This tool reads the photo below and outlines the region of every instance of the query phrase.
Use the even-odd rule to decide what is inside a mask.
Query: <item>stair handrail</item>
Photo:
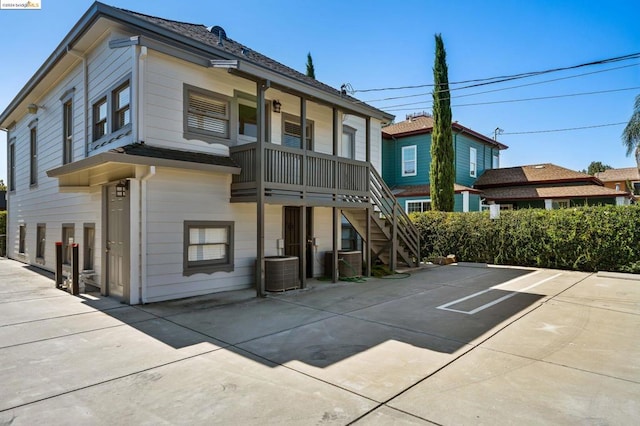
[[[419,244],[420,240],[418,230],[405,211],[399,205],[395,196],[374,167],[370,167],[371,183],[370,181],[371,195],[371,199],[374,205],[377,206],[381,213],[392,225],[395,220],[399,226],[396,226],[397,235],[407,250],[419,260],[420,256]]]

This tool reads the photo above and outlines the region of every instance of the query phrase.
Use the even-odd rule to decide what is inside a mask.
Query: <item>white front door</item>
[[[123,299],[128,294],[129,274],[129,192],[127,188],[119,187],[115,184],[108,187],[107,200],[107,237],[106,241],[107,279],[108,294]]]

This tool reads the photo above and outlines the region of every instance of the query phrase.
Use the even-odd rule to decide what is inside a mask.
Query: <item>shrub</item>
[[[499,220],[490,220],[488,212],[454,213],[430,212],[411,215],[421,234],[421,256],[429,260],[437,256],[455,255],[459,261],[480,262],[588,271],[606,270],[615,271],[640,272],[640,206],[588,206],[576,208],[555,210],[525,209],[514,211],[502,211]]]

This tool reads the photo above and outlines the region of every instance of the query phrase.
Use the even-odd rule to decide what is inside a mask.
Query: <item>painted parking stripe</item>
[[[507,285],[524,278],[529,277],[534,274],[519,277],[499,285],[493,287],[453,301],[437,307],[438,309],[470,315],[472,315],[506,300],[520,293],[527,291],[562,275],[562,273],[558,273],[521,289],[510,292],[510,293],[495,300],[487,303],[470,311],[465,311],[453,309],[449,307],[470,299],[474,298]],[[540,270],[535,273],[541,272]]]

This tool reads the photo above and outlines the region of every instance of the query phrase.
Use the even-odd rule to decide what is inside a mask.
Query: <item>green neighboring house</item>
[[[404,121],[382,128],[382,176],[407,213],[430,210],[430,162],[431,136],[433,129],[433,118],[425,112],[411,115]],[[455,160],[455,199],[454,211],[464,212],[481,210],[481,191],[472,187],[479,176],[489,169],[498,169],[500,161],[500,151],[508,147],[455,122],[452,125]]]

